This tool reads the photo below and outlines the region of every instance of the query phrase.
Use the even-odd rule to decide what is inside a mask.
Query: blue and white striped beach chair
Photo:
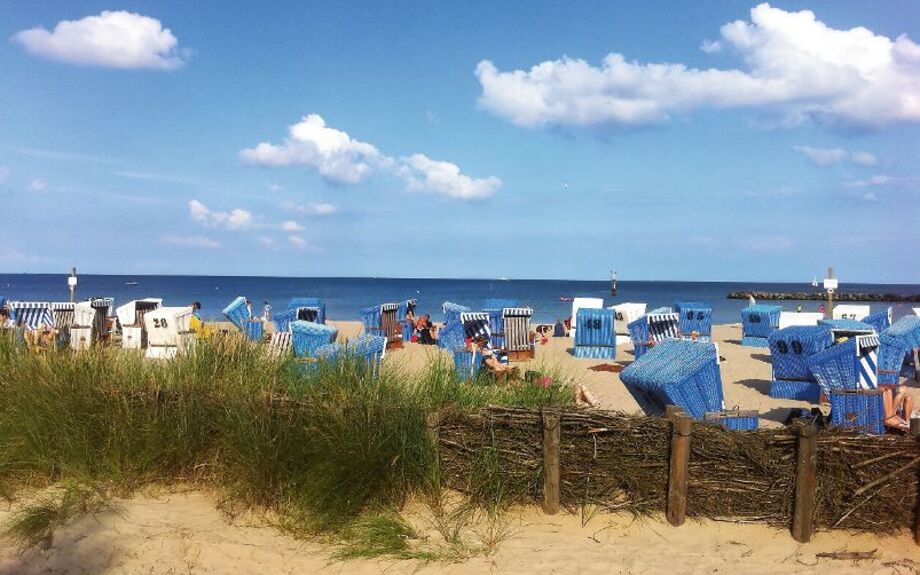
[[[695,419],[702,420],[707,412],[717,412],[724,409],[722,384],[717,347],[714,343],[677,339],[665,339],[649,350],[619,373],[621,380],[647,415],[663,415],[668,405],[679,406]]]
[[[678,301],[673,304],[674,312],[679,315],[679,331],[685,337],[689,337],[696,331],[699,340],[704,341],[711,341],[712,319],[712,307],[707,304],[699,302]]]
[[[577,323],[578,327],[575,337],[575,343],[573,351],[574,356],[580,358],[607,359],[616,359],[616,349],[615,312],[610,309],[580,308],[577,312]]]
[[[920,356],[920,316],[904,316],[897,321],[887,329],[879,334],[879,383],[889,385],[898,385],[901,377],[915,379],[919,377],[915,363],[915,354]]]
[[[54,327],[54,318],[50,302],[9,301],[7,304],[12,319],[16,322],[17,326],[33,330],[43,326]]]
[[[876,333],[864,335],[855,335],[842,342],[829,347],[809,357],[807,361],[810,370],[820,385],[823,393],[829,397],[833,389],[875,389],[878,384],[878,358],[879,338]]]
[[[741,346],[769,347],[768,338],[771,333],[778,328],[782,309],[779,305],[757,304],[741,309],[742,329],[742,335]]]
[[[681,337],[679,329],[679,316],[668,308],[658,308],[649,313],[642,316],[628,325],[629,334],[633,344],[635,357],[638,359],[650,349],[665,339],[676,339]]]
[[[370,335],[381,336],[385,336],[381,324],[381,317],[382,305],[376,305],[360,309],[360,314],[363,327],[365,333]]]
[[[791,326],[772,332],[768,338],[773,374],[770,391],[770,397],[802,400],[816,403],[820,400],[821,388],[808,366],[808,359],[815,354],[831,346],[833,342],[830,330],[824,326]]]
[[[530,323],[533,313],[533,309],[528,307],[509,307],[502,310],[505,348],[508,354],[509,361],[518,361],[532,359],[535,354],[534,345],[531,339]]]
[[[466,335],[463,324],[459,320],[446,325],[439,333],[439,346],[448,351],[452,354],[456,379],[461,382],[468,382],[473,380],[477,377],[480,365],[479,354],[469,349],[466,345]]]
[[[494,349],[502,350],[506,349],[506,339],[504,319],[504,309],[517,306],[517,300],[509,299],[504,299],[492,298],[486,300],[482,308],[484,312],[488,313],[492,345]]]

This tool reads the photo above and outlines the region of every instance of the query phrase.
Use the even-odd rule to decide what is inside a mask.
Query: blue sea
[[[268,301],[276,308],[285,308],[292,297],[317,297],[325,300],[328,318],[342,320],[358,320],[361,307],[416,298],[419,312],[430,313],[435,320],[441,319],[440,303],[450,301],[479,309],[486,298],[511,298],[535,309],[534,321],[547,323],[570,316],[571,302],[560,299],[566,297],[603,297],[607,306],[629,301],[648,303],[649,309],[669,305],[678,300],[702,301],[713,305],[713,323],[732,323],[740,321],[740,310],[747,305],[747,300],[726,300],[727,293],[742,290],[807,292],[815,288],[803,283],[641,281],[619,281],[617,297],[610,296],[610,283],[605,281],[416,279],[376,278],[302,278],[211,276],[148,276],[80,275],[77,290],[77,299],[101,296],[114,297],[116,305],[145,297],[163,297],[166,305],[188,305],[195,301],[202,303],[202,316],[208,319],[222,319],[221,309],[236,297],[242,295],[253,301],[255,310],[261,310],[263,302]],[[0,274],[0,296],[9,299],[47,301],[68,301],[66,274]],[[842,291],[905,294],[920,294],[920,285],[841,284]],[[805,311],[817,311],[820,301],[783,301],[776,303],[791,311],[800,303]],[[911,312],[910,304],[894,304],[896,318]],[[872,311],[882,310],[891,303],[871,303]],[[139,285],[125,285],[135,281]]]

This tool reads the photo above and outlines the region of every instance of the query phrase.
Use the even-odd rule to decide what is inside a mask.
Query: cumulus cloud
[[[220,243],[212,239],[202,236],[183,236],[169,234],[161,236],[161,242],[167,244],[193,248],[217,249],[221,247]]]
[[[289,244],[295,248],[300,249],[306,249],[310,246],[307,241],[300,237],[295,235],[291,235],[287,237]]]
[[[876,164],[876,158],[873,154],[862,151],[849,151],[839,148],[815,148],[807,146],[802,146],[796,145],[793,150],[800,152],[817,165],[824,166],[848,162],[864,166],[871,166]]]
[[[0,166],[0,184],[1,184],[5,183],[8,179],[11,173],[11,171],[5,166]]]
[[[184,63],[176,36],[157,19],[125,11],[104,11],[97,15],[71,21],[65,20],[58,22],[52,31],[39,27],[20,31],[12,37],[13,41],[20,44],[31,54],[48,59],[73,64],[128,69],[148,69],[171,70],[181,67]]]
[[[230,230],[245,230],[251,227],[253,222],[253,216],[249,211],[238,208],[234,209],[229,212],[212,211],[203,203],[194,198],[188,204],[190,215],[193,220],[207,227],[218,228],[222,228]]]
[[[408,191],[431,193],[457,199],[478,199],[485,198],[493,194],[501,185],[501,180],[493,176],[482,179],[474,179],[461,173],[458,165],[448,162],[431,160],[423,154],[415,154],[400,160],[400,165],[396,172],[406,183]]]
[[[809,118],[854,124],[879,126],[898,121],[920,122],[920,46],[903,34],[894,40],[861,27],[841,31],[825,25],[811,11],[789,12],[762,3],[751,10],[751,21],[734,21],[721,27],[721,41],[703,43],[703,51],[731,50],[739,56],[742,65],[733,69],[695,69],[679,63],[642,63],[628,60],[622,54],[610,53],[597,68],[583,60],[565,57],[540,63],[527,70],[500,71],[490,60],[480,61],[475,72],[483,91],[478,103],[492,113],[523,127],[620,125],[632,126],[663,122],[676,114],[686,114],[699,109],[766,108],[779,110],[791,124]]]
[[[423,154],[415,154],[397,160],[383,154],[373,145],[354,139],[345,132],[327,126],[323,118],[316,114],[311,114],[289,128],[289,136],[281,146],[263,141],[254,148],[241,150],[240,157],[244,162],[271,167],[301,165],[315,169],[328,180],[342,184],[358,184],[377,170],[396,175],[405,182],[409,191],[420,191],[457,199],[477,199],[492,195],[501,185],[501,181],[493,176],[482,179],[475,179],[461,173],[457,165],[449,162],[432,160]],[[321,203],[303,206],[287,203],[288,209],[311,215],[327,215],[337,211],[333,205]]]
[[[336,183],[353,184],[360,182],[372,173],[374,166],[384,159],[373,145],[353,139],[345,132],[327,126],[324,119],[316,114],[311,114],[289,128],[289,137],[280,145],[264,142],[259,144],[254,148],[241,150],[240,157],[244,162],[270,167],[302,165],[315,169],[326,179]]]
[[[294,233],[303,231],[305,228],[300,224],[292,220],[288,220],[281,224],[281,230],[285,232],[290,232]]]
[[[29,189],[34,192],[41,192],[46,190],[48,185],[46,181],[40,178],[35,178],[30,181]]]

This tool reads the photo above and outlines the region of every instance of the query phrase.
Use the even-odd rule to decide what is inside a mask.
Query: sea
[[[714,324],[739,323],[741,309],[748,305],[747,300],[730,300],[725,296],[734,291],[808,292],[819,290],[808,283],[646,281],[618,281],[616,297],[610,294],[610,281],[470,279],[350,278],[314,278],[227,276],[167,276],[79,275],[76,291],[76,300],[94,297],[114,297],[116,306],[131,300],[149,297],[164,298],[164,305],[184,306],[196,301],[202,304],[202,316],[206,319],[222,319],[222,309],[237,296],[245,296],[253,302],[254,311],[260,311],[266,301],[276,309],[284,309],[292,297],[318,297],[326,303],[327,317],[336,320],[359,320],[362,307],[417,298],[417,312],[430,314],[434,320],[442,319],[441,304],[447,300],[479,310],[487,298],[507,298],[534,308],[534,322],[548,323],[571,316],[572,303],[565,298],[580,297],[604,298],[605,306],[626,302],[646,302],[650,309],[671,305],[676,301],[700,301],[712,305]],[[66,274],[0,274],[0,296],[12,300],[45,301],[67,301],[69,297]],[[920,285],[900,284],[841,284],[841,291],[908,295],[920,294]],[[816,311],[821,301],[786,301],[773,302],[792,312],[801,304],[803,311]],[[872,313],[893,305],[894,319],[912,312],[911,305],[872,302]]]

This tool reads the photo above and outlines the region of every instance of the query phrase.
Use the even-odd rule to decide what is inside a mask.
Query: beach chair
[[[870,305],[837,304],[833,309],[832,319],[842,319],[857,320],[871,314]]]
[[[813,355],[826,349],[832,345],[833,341],[830,330],[824,326],[791,326],[773,331],[768,338],[773,373],[769,396],[775,398],[794,399],[816,403],[820,400],[821,388],[809,367],[808,360]]]
[[[759,413],[755,410],[745,410],[736,409],[732,410],[725,410],[714,412],[707,412],[704,416],[704,422],[712,424],[718,425],[728,430],[737,431],[753,431],[758,429],[759,425]]]
[[[712,319],[712,307],[707,304],[699,302],[678,301],[673,304],[674,312],[679,315],[679,330],[683,337],[690,337],[695,331],[699,340],[706,341],[711,341]]]
[[[288,309],[295,311],[295,316],[296,320],[325,324],[326,320],[326,308],[325,304],[321,299],[315,298],[293,298],[288,305]]]
[[[818,322],[818,325],[826,327],[832,332],[834,339],[845,337],[849,337],[857,335],[866,335],[876,333],[875,328],[871,325],[857,320],[847,319],[830,319],[832,320],[823,319]]]
[[[579,358],[608,359],[616,359],[615,311],[608,309],[580,308],[577,313],[577,322],[580,327],[576,334],[573,355]]]
[[[886,310],[865,316],[860,321],[873,327],[877,333],[880,333],[892,325],[892,308],[888,307]]]
[[[619,373],[621,380],[643,410],[649,415],[663,415],[668,405],[678,406],[695,419],[702,420],[707,412],[717,412],[724,409],[722,384],[717,347],[714,343],[679,339],[664,339]]]
[[[517,306],[517,300],[509,299],[491,298],[484,301],[483,309],[489,316],[489,320],[492,348],[499,350],[506,350],[506,338],[504,320],[504,309]]]
[[[414,298],[400,302],[397,312],[397,319],[400,325],[402,333],[402,338],[403,342],[409,342],[411,339],[415,331],[415,321],[407,319],[410,312],[414,318],[417,302]]]
[[[855,335],[844,341],[831,346],[807,358],[809,368],[821,387],[822,393],[829,397],[833,389],[875,389],[878,384],[878,359],[879,337],[874,333],[866,335]]]
[[[196,340],[195,335],[191,328],[191,322],[193,315],[192,308],[188,306],[182,307],[172,307],[163,306],[147,312],[143,315],[144,327],[147,334],[147,348],[145,354],[147,358],[168,359],[189,352],[194,346]]]
[[[577,320],[578,310],[584,308],[596,309],[603,308],[603,299],[597,298],[576,297],[572,301],[571,323],[569,333],[570,337],[575,338],[577,331]]]
[[[880,344],[878,357],[879,369],[879,384],[898,385],[901,377],[917,379],[920,375],[916,364],[917,358],[920,354],[920,316],[904,316],[878,335]]]
[[[479,354],[469,349],[466,344],[466,335],[463,324],[459,320],[449,323],[439,333],[439,346],[451,353],[454,366],[454,373],[457,380],[461,382],[469,382],[475,379],[478,375],[480,364]]]
[[[43,326],[54,327],[54,316],[49,302],[7,301],[7,307],[10,311],[11,317],[16,323],[17,327],[33,330]]]
[[[445,321],[445,325],[460,321],[460,313],[472,311],[469,307],[447,301],[442,304],[442,311]]]
[[[831,424],[835,426],[854,429],[862,433],[873,434],[885,434],[883,390],[877,389],[861,389],[857,390],[847,389],[833,389],[830,396],[831,408]]]
[[[227,318],[234,325],[242,332],[244,329],[243,325],[252,319],[250,312],[246,304],[247,299],[243,296],[239,296],[221,311]]]
[[[782,308],[776,305],[757,304],[741,309],[742,329],[742,335],[741,346],[768,347],[769,345],[767,338],[779,325],[779,321]]]
[[[384,337],[388,348],[398,347],[402,347],[402,331],[398,317],[399,304],[395,303],[387,303],[379,305],[361,309],[361,316],[364,329],[366,334]]]
[[[535,354],[534,344],[530,337],[531,333],[530,324],[534,309],[527,307],[507,307],[502,310],[505,348],[507,352],[509,361],[524,361],[534,358]]]
[[[654,310],[642,316],[628,325],[628,329],[634,348],[634,354],[637,359],[643,355],[651,348],[666,339],[673,339],[680,338],[679,323],[679,318],[678,314],[671,312],[669,308],[662,308],[667,311]]]
[[[345,346],[344,350],[363,365],[370,370],[370,377],[375,378],[379,377],[383,359],[384,359],[388,343],[386,338],[379,336],[365,334],[351,341]],[[319,356],[323,357],[322,351]]]
[[[315,358],[317,349],[324,345],[334,342],[337,335],[337,330],[333,327],[322,324],[300,320],[291,321],[290,328],[292,335],[292,345],[294,352],[297,357]]]
[[[133,300],[115,309],[115,313],[121,327],[122,335],[122,348],[127,349],[144,349],[147,344],[147,339],[143,319],[145,314],[161,307],[163,299],[158,298],[147,298],[138,300]]]

